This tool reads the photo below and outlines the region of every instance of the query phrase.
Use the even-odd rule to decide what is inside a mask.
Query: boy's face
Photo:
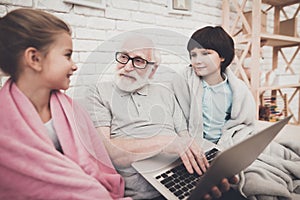
[[[192,64],[193,69],[197,76],[201,76],[205,79],[212,79],[210,78],[220,77],[221,75],[220,70],[221,72],[221,62],[224,61],[224,58],[221,58],[217,52],[213,50],[209,49],[197,48],[195,48],[190,51],[191,66]]]

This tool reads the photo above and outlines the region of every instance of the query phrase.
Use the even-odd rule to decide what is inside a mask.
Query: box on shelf
[[[276,74],[273,82],[272,85],[284,85],[295,84],[299,83],[299,75],[297,74]]]
[[[282,21],[280,21],[279,29],[279,33],[280,35],[284,35],[294,37],[298,37],[297,30],[297,18],[295,17],[293,18]]]
[[[263,33],[267,32],[267,13],[263,11],[261,11],[261,32]],[[250,26],[251,28],[252,26],[252,11],[246,11],[248,12],[244,12],[244,15],[246,19]],[[244,26],[244,24],[242,30],[243,30],[243,34],[246,34],[247,32]]]

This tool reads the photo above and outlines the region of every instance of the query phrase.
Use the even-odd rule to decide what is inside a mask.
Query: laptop
[[[159,154],[153,157],[143,160],[135,162],[132,165],[151,185],[167,199],[186,199],[195,200],[209,192],[212,187],[219,184],[221,180],[225,177],[229,178],[239,173],[251,164],[261,153],[287,123],[291,119],[292,115],[279,121],[251,136],[239,143],[223,151],[214,144],[208,141],[204,140],[202,147],[205,151],[206,156],[210,163],[210,166],[204,174],[200,176],[196,173],[190,174],[187,172],[180,159],[177,155],[173,155]],[[214,159],[211,162],[210,159]]]

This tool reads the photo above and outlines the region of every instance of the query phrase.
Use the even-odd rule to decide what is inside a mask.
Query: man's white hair
[[[134,33],[124,39],[121,48],[122,50],[126,50],[130,51],[142,49],[151,49],[151,62],[155,62],[155,67],[156,67],[160,64],[161,60],[161,58],[160,51],[156,48],[154,43],[152,39],[143,34],[144,35],[140,34]],[[127,47],[127,49],[124,48]]]

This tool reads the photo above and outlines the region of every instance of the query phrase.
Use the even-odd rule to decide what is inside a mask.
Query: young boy
[[[183,77],[174,78],[173,87],[174,92],[187,120],[190,134],[194,135],[199,134],[201,138],[208,140],[221,146],[226,148],[242,140],[254,131],[255,112],[255,103],[253,97],[250,91],[244,83],[234,75],[228,67],[234,58],[234,43],[231,37],[219,26],[214,27],[208,26],[194,32],[189,41],[187,47],[190,57],[191,63],[189,67],[184,68]],[[239,194],[235,194],[242,199],[244,198]],[[238,199],[236,196],[234,199]]]

